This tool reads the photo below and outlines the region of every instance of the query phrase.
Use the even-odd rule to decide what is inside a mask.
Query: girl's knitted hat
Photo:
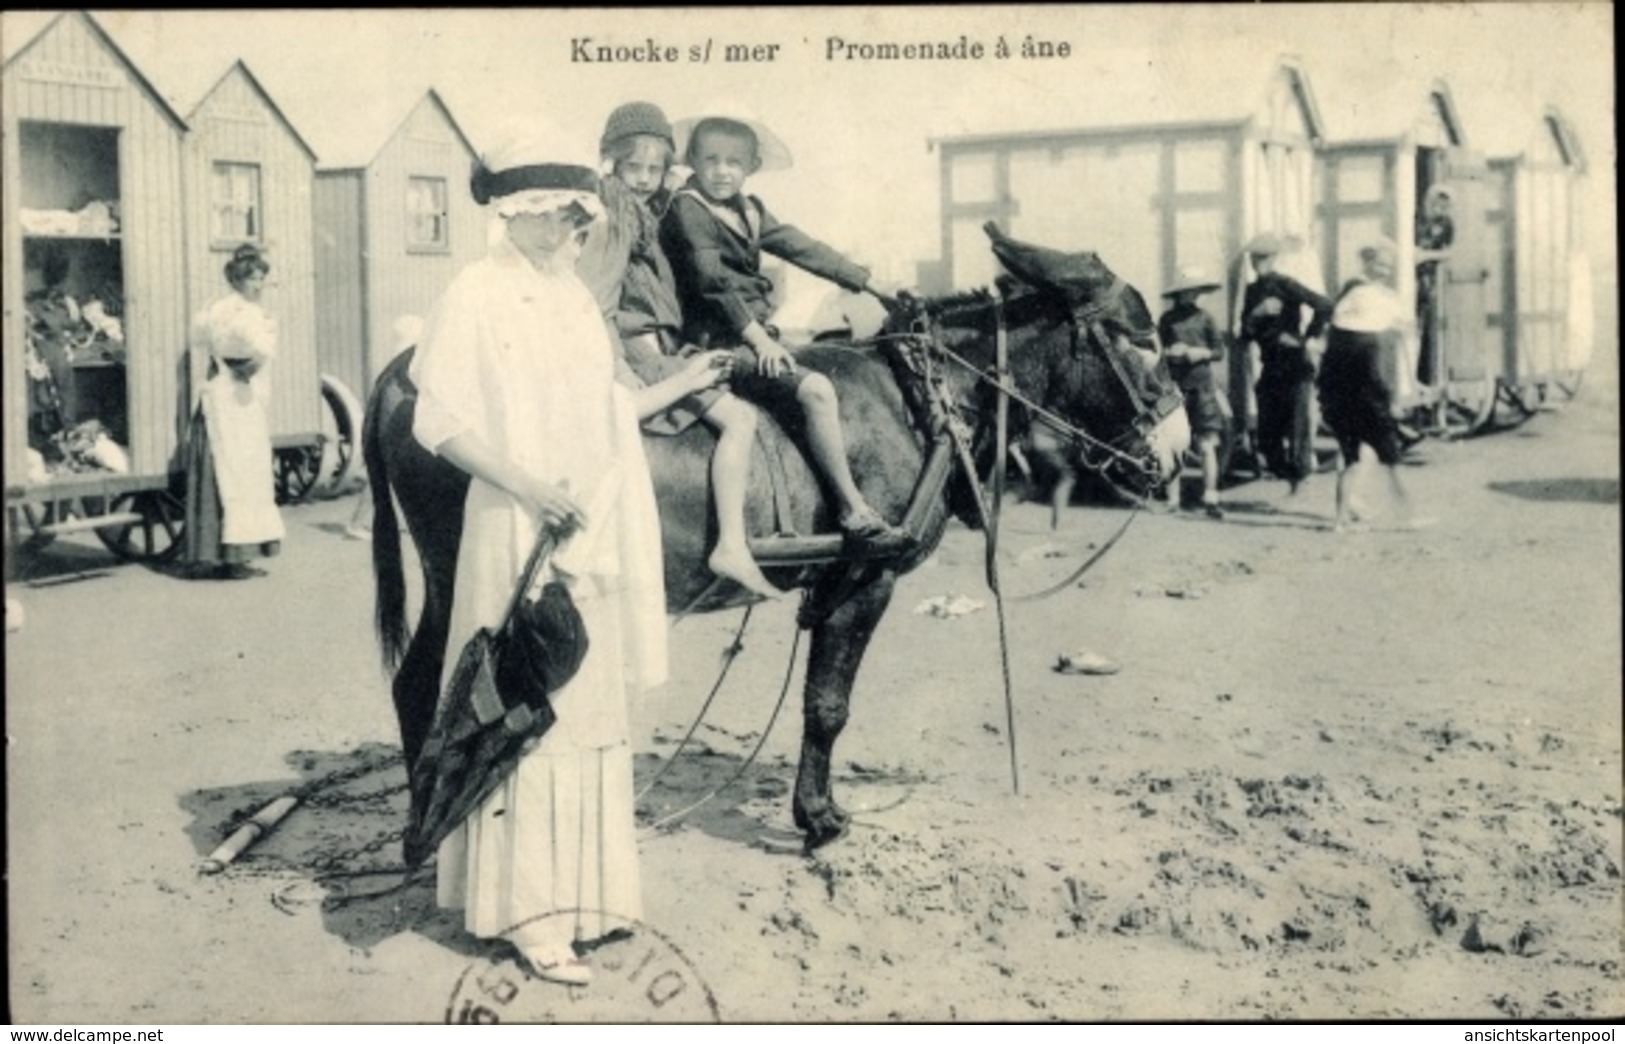
[[[635,135],[645,135],[662,139],[676,152],[676,145],[672,125],[659,107],[650,102],[634,101],[622,105],[615,109],[607,119],[600,143],[600,153],[607,152],[616,142]]]

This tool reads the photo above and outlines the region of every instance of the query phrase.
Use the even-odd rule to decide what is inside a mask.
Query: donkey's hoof
[[[809,853],[843,838],[850,832],[850,818],[836,819],[832,818],[828,821],[806,829],[804,852]]]
[[[831,800],[821,815],[822,818],[839,825],[843,832],[850,823],[851,814]],[[810,832],[812,828],[812,822],[808,814],[798,802],[793,805],[793,822],[797,829],[806,832]]]

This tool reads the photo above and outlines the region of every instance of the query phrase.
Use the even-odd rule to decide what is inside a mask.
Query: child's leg
[[[1346,449],[1340,444],[1335,458],[1336,470],[1336,486],[1334,531],[1342,532],[1355,520],[1352,511],[1356,473],[1360,462],[1358,446],[1351,459]]]
[[[1416,521],[1408,492],[1400,479],[1399,470],[1396,465],[1385,463],[1384,468],[1387,475],[1393,500],[1397,507],[1402,524],[1407,524]]]
[[[839,403],[833,384],[822,374],[813,373],[807,376],[797,388],[797,397],[806,417],[810,445],[816,463],[832,484],[840,502],[842,516],[871,510],[853,478],[847,456],[839,413]]]
[[[346,529],[346,534],[355,539],[367,539],[371,534],[373,502],[370,486],[364,484],[357,495],[357,503]]]
[[[749,550],[744,520],[751,456],[758,414],[753,406],[731,394],[724,394],[704,415],[720,432],[711,460],[711,476],[718,521],[719,538],[707,563],[713,573],[733,580],[762,597],[777,597],[782,593],[769,582],[761,572]]]
[[[1218,451],[1218,436],[1210,433],[1198,436],[1198,446],[1201,457],[1203,485],[1202,503],[1210,515],[1218,511],[1218,486],[1219,482]]]

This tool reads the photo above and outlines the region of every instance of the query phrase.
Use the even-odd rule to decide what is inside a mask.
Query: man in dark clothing
[[[1289,481],[1293,493],[1314,469],[1311,409],[1315,368],[1307,348],[1307,341],[1320,337],[1330,318],[1334,303],[1275,269],[1283,244],[1278,236],[1267,234],[1256,237],[1246,248],[1257,278],[1245,290],[1242,315],[1242,339],[1259,345],[1262,370],[1256,385],[1258,447],[1272,473]],[[1303,326],[1303,310],[1307,307],[1314,313],[1306,331]]]

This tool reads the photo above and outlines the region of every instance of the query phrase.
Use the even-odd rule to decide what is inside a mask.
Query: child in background
[[[614,323],[626,364],[643,384],[655,384],[683,370],[699,349],[683,343],[681,309],[672,270],[659,241],[659,222],[671,199],[664,186],[676,154],[672,127],[660,108],[648,102],[631,102],[617,108],[607,119],[599,150],[608,174],[599,191],[608,215],[608,234],[622,239],[626,261]],[[734,581],[758,596],[771,599],[781,594],[760,571],[748,548],[745,519],[750,464],[757,419],[756,408],[722,388],[710,388],[691,394],[643,423],[645,433],[675,436],[701,417],[719,432],[712,456],[710,474],[718,521],[718,540],[707,561],[711,572]]]
[[[737,394],[789,421],[804,417],[811,454],[839,502],[839,525],[851,542],[870,548],[895,548],[908,543],[908,534],[881,517],[868,503],[854,482],[845,448],[836,389],[826,375],[799,368],[771,325],[773,282],[760,271],[763,251],[847,288],[884,296],[871,285],[869,272],[811,236],[776,220],[756,197],[744,194],[746,180],[759,170],[789,167],[789,151],[769,128],[747,116],[718,114],[684,122],[688,131],[682,152],[694,176],[676,193],[661,225],[661,242],[672,264],[682,306],[684,339],[701,347],[736,349],[732,386]]]
[[[1381,358],[1395,351],[1395,342],[1414,325],[1392,286],[1398,250],[1388,239],[1379,239],[1361,248],[1362,275],[1345,285],[1335,304],[1317,382],[1323,418],[1338,442],[1335,532],[1343,532],[1356,522],[1355,486],[1362,445],[1370,445],[1385,471],[1394,504],[1401,510],[1397,528],[1415,529],[1432,522],[1415,514],[1413,503],[1398,473],[1402,444],[1392,412],[1392,394],[1381,373]]]
[[[1227,420],[1215,389],[1212,364],[1224,357],[1223,339],[1213,319],[1196,303],[1201,295],[1220,288],[1218,281],[1188,270],[1162,296],[1173,298],[1171,308],[1159,319],[1158,330],[1172,375],[1182,389],[1193,438],[1201,455],[1203,482],[1202,504],[1209,518],[1223,519],[1218,496],[1219,472],[1217,450]],[[1170,485],[1170,495],[1177,504],[1178,485]]]

